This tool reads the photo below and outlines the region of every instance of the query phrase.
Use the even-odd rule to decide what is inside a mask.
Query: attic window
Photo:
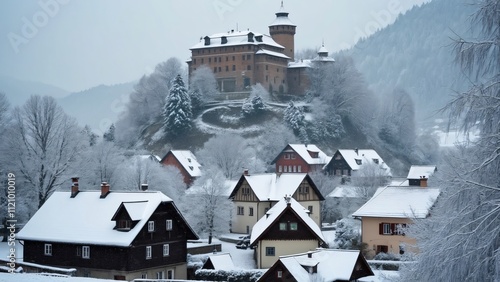
[[[166,220],[166,230],[169,231],[173,229],[172,222],[172,221],[173,220],[170,219]]]
[[[341,160],[342,158],[343,157],[339,154],[335,156],[336,161],[337,160]]]
[[[189,166],[190,170],[193,171],[194,167],[193,166]]]
[[[155,231],[154,222],[155,221],[149,221],[148,224],[148,232],[153,232]]]
[[[379,164],[379,159],[375,158],[373,159],[372,159],[375,164]]]
[[[277,272],[277,278],[282,278],[282,271],[280,270],[278,271]]]
[[[298,228],[298,224],[296,222],[292,222],[288,225],[290,226],[290,230],[292,231],[296,231]]]
[[[362,165],[362,160],[360,159],[355,159],[357,165]]]
[[[191,158],[187,158],[188,162],[191,162]]]
[[[118,220],[117,225],[117,229],[122,230],[130,230],[131,226],[131,221],[129,220]]]

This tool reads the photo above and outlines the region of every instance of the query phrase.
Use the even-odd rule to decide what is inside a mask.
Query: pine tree
[[[113,123],[108,130],[103,135],[103,139],[106,141],[110,142],[114,142],[115,140],[115,127]]]
[[[165,108],[163,112],[164,124],[163,128],[165,132],[174,135],[178,135],[187,130],[191,128],[192,108],[191,104],[191,100],[189,96],[186,88],[182,79],[178,74],[174,81],[169,93],[166,98]]]
[[[302,127],[303,127],[305,118],[302,109],[298,107],[292,102],[290,102],[284,113],[284,120],[287,125],[295,131],[296,135]]]

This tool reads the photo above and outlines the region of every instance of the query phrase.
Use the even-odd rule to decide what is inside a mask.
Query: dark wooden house
[[[334,154],[330,161],[325,165],[324,170],[327,174],[338,176],[354,176],[364,167],[370,165],[378,167],[380,170],[380,174],[392,177],[391,170],[375,150],[371,149],[339,149]]]
[[[139,192],[120,192],[110,191],[108,183],[103,183],[100,191],[79,191],[77,179],[73,179],[72,192],[55,192],[35,214],[18,234],[17,238],[24,243],[24,262],[77,269],[76,275],[80,276],[120,280],[132,280],[138,278],[186,279],[187,239],[199,239],[170,198],[160,192],[145,191]]]
[[[366,260],[362,255],[359,250],[344,250],[322,249],[314,251],[282,257],[273,265],[259,278],[258,282],[272,282],[283,281],[290,282],[313,281],[323,281],[327,282],[338,281],[356,281],[360,278],[374,275]]]

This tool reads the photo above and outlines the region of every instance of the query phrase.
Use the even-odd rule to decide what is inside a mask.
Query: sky
[[[78,0],[2,0],[0,12],[0,75],[49,84],[71,92],[81,91],[102,84],[110,85],[138,80],[142,75],[151,73],[156,65],[174,56],[185,62],[191,54],[189,49],[204,36],[231,30],[248,30],[268,34],[268,26],[275,18],[275,14],[280,8],[280,0]],[[393,22],[398,14],[430,0],[284,0],[284,7],[289,13],[289,19],[298,26],[295,38],[295,49],[299,51],[308,48],[319,49],[323,41],[328,51],[333,52],[350,47],[361,37],[365,37]]]

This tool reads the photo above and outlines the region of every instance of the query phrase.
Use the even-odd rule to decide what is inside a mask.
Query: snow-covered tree
[[[210,167],[215,167],[222,172],[225,178],[230,179],[240,176],[245,168],[248,168],[249,163],[254,155],[248,145],[247,141],[242,136],[231,134],[223,134],[210,138],[196,154],[200,162],[204,167],[206,169]]]
[[[460,148],[445,157],[446,163],[438,173],[442,175],[439,186],[443,191],[432,212],[432,216],[410,228],[411,235],[417,238],[420,251],[416,264],[403,271],[401,279],[407,281],[498,281],[500,277],[500,119],[500,0],[483,0],[478,2],[478,10],[472,21],[478,26],[481,32],[476,35],[474,40],[458,39],[455,43],[458,61],[473,83],[468,91],[458,94],[445,108],[454,123],[460,125],[464,132],[468,133],[473,128],[478,128],[480,132],[479,139],[470,145]]]
[[[107,131],[103,134],[103,139],[106,141],[110,142],[114,142],[115,140],[115,126],[116,125],[112,124],[111,125]]]
[[[208,236],[208,243],[211,244],[214,236],[229,232],[229,224],[232,207],[232,203],[228,198],[227,191],[229,187],[226,185],[224,176],[220,170],[214,169],[207,169],[203,175],[194,182],[190,189],[196,190],[186,194],[181,202],[182,211],[190,224],[198,234],[202,234]]]
[[[93,146],[97,143],[99,136],[93,132],[89,125],[85,125],[82,131],[82,133],[88,140],[88,144],[89,146]]]
[[[373,195],[378,188],[387,185],[389,180],[387,171],[381,168],[378,164],[370,163],[365,163],[350,179],[350,184],[353,188],[357,197],[361,198],[365,201],[369,200]]]
[[[190,82],[189,93],[192,103],[193,111],[197,111],[204,105],[208,102],[212,101],[216,98],[219,93],[217,89],[217,82],[214,74],[210,68],[206,65],[202,65],[193,72],[190,78]]]
[[[192,116],[191,100],[188,94],[181,76],[177,75],[171,88],[169,94],[166,99],[165,107],[163,113],[163,128],[166,133],[170,134],[175,136],[180,134],[191,128]]]
[[[284,120],[287,125],[295,132],[297,132],[304,126],[304,122],[305,118],[303,110],[301,107],[295,105],[295,103],[291,101],[288,105],[284,112]]]
[[[22,107],[16,107],[13,117],[14,125],[8,133],[9,158],[14,165],[13,167],[24,180],[27,196],[31,193],[35,193],[33,200],[37,207],[41,207],[55,189],[62,185],[69,177],[67,173],[83,146],[80,136],[81,130],[74,119],[65,114],[61,107],[57,105],[55,98],[49,97],[31,96]]]

